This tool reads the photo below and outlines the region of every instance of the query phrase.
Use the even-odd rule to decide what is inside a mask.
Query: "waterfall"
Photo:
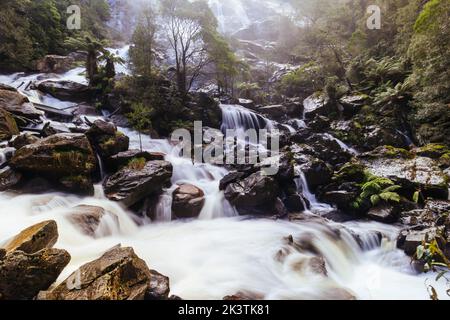
[[[95,197],[83,197],[61,193],[30,195],[0,192],[0,242],[13,236],[29,226],[47,220],[56,220],[58,227],[59,237],[57,247],[68,250],[72,259],[61,275],[59,281],[66,278],[80,266],[97,258],[116,244],[133,247],[138,255],[152,268],[168,276],[171,282],[171,293],[186,299],[217,299],[241,291],[258,294],[267,299],[332,299],[336,289],[343,289],[361,299],[429,299],[424,281],[434,286],[442,298],[447,298],[445,282],[434,282],[434,276],[414,274],[410,265],[410,258],[396,248],[396,237],[400,230],[398,226],[367,222],[334,223],[323,219],[293,223],[289,221],[240,217],[225,199],[218,187],[219,182],[228,172],[225,168],[204,164],[195,163],[179,156],[179,150],[167,140],[155,139],[143,134],[143,150],[163,152],[174,167],[172,186],[161,195],[157,210],[157,222],[149,223],[123,208],[120,204],[106,199],[101,185],[95,185]],[[205,205],[198,219],[186,221],[171,221],[172,193],[178,183],[192,183],[205,192]],[[271,121],[241,106],[222,105],[224,122],[221,129],[269,129],[274,126]],[[98,206],[104,209],[106,213],[92,238],[86,235],[70,221],[69,216],[80,205]],[[325,211],[331,208],[319,203],[309,187],[304,173],[296,167],[298,189],[311,203],[311,211]],[[40,75],[16,75],[0,76],[0,81],[17,86],[29,79],[37,79]],[[308,266],[312,258],[324,258],[328,276],[313,273]],[[126,128],[118,128],[130,138],[130,149],[139,148],[139,136],[137,132]],[[62,76],[77,78],[79,70],[74,69]],[[0,152],[0,162],[6,160],[5,152]],[[303,249],[301,244],[307,244],[314,252]],[[32,90],[26,93],[32,96],[38,93]],[[380,244],[380,234],[385,236]]]
[[[353,155],[358,155],[359,153],[358,151],[350,147],[342,141],[340,140],[328,133],[324,133],[323,136],[324,136],[328,139],[337,142],[340,147],[344,150]]]
[[[318,212],[329,212],[334,209],[330,205],[319,202],[313,192],[311,192],[310,188],[305,175],[303,171],[296,165],[295,172],[298,177],[294,180],[296,184],[298,193],[303,194],[305,198],[310,202],[310,208],[306,211],[311,213],[311,210],[313,213]]]
[[[222,113],[223,117],[221,130],[225,133],[227,129],[235,130],[239,130],[244,131],[250,129],[265,129],[269,130],[274,128],[272,121],[254,112],[239,105],[229,105],[221,104]]]

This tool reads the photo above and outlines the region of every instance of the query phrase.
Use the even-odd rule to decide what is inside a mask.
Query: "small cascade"
[[[318,212],[329,212],[334,209],[329,205],[324,203],[320,203],[317,199],[314,193],[311,192],[305,175],[303,171],[297,166],[295,168],[295,172],[297,176],[295,180],[296,185],[299,193],[304,195],[304,196],[308,201],[310,205],[308,211],[313,213]],[[304,206],[307,207],[309,206]]]
[[[227,105],[221,104],[222,113],[223,117],[221,129],[225,134],[226,130],[239,130],[244,132],[249,129],[265,129],[269,130],[274,128],[272,121],[254,112],[239,105]]]
[[[350,147],[342,141],[340,140],[328,133],[324,133],[323,136],[324,136],[328,139],[337,142],[342,149],[353,155],[358,155],[359,153],[358,151],[353,148]]]
[[[100,177],[102,182],[103,182],[106,176],[106,171],[105,171],[103,159],[101,157],[97,152],[96,154],[97,160],[99,167]]]

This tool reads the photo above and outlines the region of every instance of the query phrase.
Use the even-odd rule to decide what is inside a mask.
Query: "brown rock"
[[[44,249],[52,248],[57,241],[58,237],[58,231],[56,221],[50,220],[35,225],[28,228],[24,230],[8,242],[4,247],[8,254],[14,251],[21,251],[28,254],[32,254]]]
[[[84,265],[67,279],[53,290],[48,292],[44,292],[39,295],[38,299],[45,300],[143,300],[148,298],[157,299],[167,299],[167,290],[161,280],[165,282],[166,278],[149,270],[145,262],[138,257],[134,252],[132,248],[126,248],[116,247],[107,252],[100,258]]]
[[[107,214],[104,208],[95,206],[81,205],[74,208],[74,212],[69,215],[68,218],[77,228],[85,234],[94,237],[103,217]],[[117,216],[114,216],[118,224],[119,222]]]
[[[62,271],[70,261],[70,254],[64,250],[54,249],[45,249],[33,254],[28,254],[21,251],[15,251],[9,254],[2,260],[0,260],[0,300],[29,300],[34,298],[41,290],[46,290],[55,282]]]
[[[192,218],[197,217],[200,213],[204,205],[205,201],[204,192],[196,186],[188,184],[181,185],[174,191],[173,196],[172,210],[174,215],[178,218]]]

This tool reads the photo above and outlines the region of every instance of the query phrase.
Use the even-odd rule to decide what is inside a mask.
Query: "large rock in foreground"
[[[30,254],[20,251],[15,251],[5,256],[0,262],[0,300],[29,300],[34,298],[41,290],[46,290],[56,281],[60,274],[70,261],[71,257],[65,250],[53,249],[44,249],[36,253]]]
[[[193,218],[197,217],[200,213],[204,205],[205,201],[204,193],[202,190],[195,186],[187,184],[183,184],[176,189],[173,194],[172,211],[174,215],[178,218]]]
[[[20,172],[46,178],[69,191],[79,194],[94,194],[93,185],[91,179],[91,175],[97,167],[97,161],[88,139],[84,134],[60,133],[38,141],[36,143],[25,146],[18,150],[12,159],[10,165],[16,170]]]
[[[126,167],[108,178],[104,183],[105,194],[110,200],[122,202],[125,206],[130,207],[147,197],[161,193],[163,188],[170,183],[170,180],[172,176],[173,168],[170,162],[162,161],[150,161],[145,164],[143,168],[134,168]]]
[[[54,135],[30,145],[28,145],[18,150],[11,161],[11,165],[18,170],[33,173],[45,175],[49,175],[53,177],[62,177],[78,175],[88,175],[93,172],[96,166],[96,159],[92,149],[88,140],[84,134],[73,134],[63,133]]]
[[[52,248],[57,241],[58,237],[58,232],[57,225],[55,221],[50,220],[37,224],[26,229],[10,240],[6,244],[4,248],[8,254],[14,251],[21,251],[28,254],[32,254],[44,249]]]
[[[125,248],[117,247],[107,252],[100,258],[84,265],[56,288],[49,292],[42,292],[37,299],[46,300],[125,300],[168,299],[169,291],[168,278],[150,270],[144,261],[139,258],[134,252],[132,248]]]

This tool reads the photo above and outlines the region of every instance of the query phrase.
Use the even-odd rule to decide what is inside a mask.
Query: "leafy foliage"
[[[354,209],[359,209],[362,205],[368,201],[370,201],[371,205],[374,206],[378,205],[381,202],[400,202],[401,199],[399,194],[395,191],[401,190],[401,186],[395,184],[392,180],[386,178],[378,177],[366,172],[366,179],[361,185],[361,193],[353,204]]]

